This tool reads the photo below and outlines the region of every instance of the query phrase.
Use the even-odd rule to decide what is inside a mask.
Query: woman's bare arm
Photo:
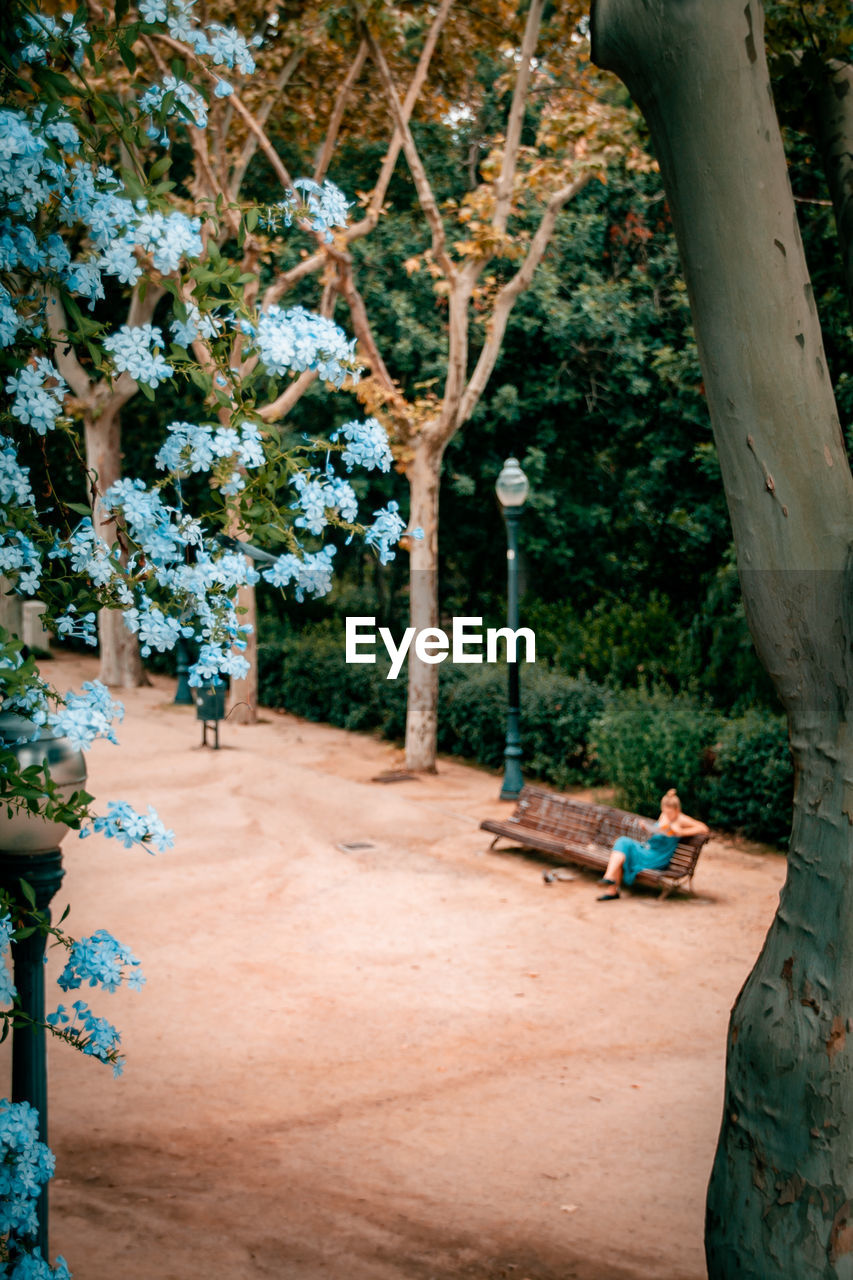
[[[678,835],[686,835],[707,834],[710,828],[704,823],[682,812],[677,817],[671,825]]]

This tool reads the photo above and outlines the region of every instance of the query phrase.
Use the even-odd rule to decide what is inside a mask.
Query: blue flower
[[[389,470],[393,460],[386,432],[376,418],[372,417],[360,422],[354,420],[346,423],[330,438],[334,443],[342,436],[348,442],[340,457],[350,472],[356,465],[369,471],[375,469],[385,472]]]
[[[18,375],[7,378],[5,386],[8,393],[16,395],[11,407],[11,413],[21,422],[31,426],[39,435],[45,435],[49,429],[53,428],[62,410],[64,396],[68,393],[67,385],[50,360],[42,356],[35,356],[31,362],[24,366]]]
[[[116,368],[121,372],[127,372],[136,381],[147,385],[153,389],[174,373],[173,369],[156,350],[164,344],[161,330],[149,324],[137,326],[123,325],[117,332],[103,339],[103,347],[112,354]]]

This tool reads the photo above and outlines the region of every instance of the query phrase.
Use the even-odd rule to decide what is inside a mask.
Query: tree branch
[[[517,271],[498,293],[488,328],[488,334],[474,370],[460,402],[455,424],[457,428],[470,418],[491,376],[499,354],[509,317],[519,295],[527,289],[551,239],[558,214],[590,180],[591,174],[585,174],[553,194],[548,204],[529,247],[524,261]]]
[[[257,141],[257,145],[266,156],[279,180],[285,188],[292,188],[292,180],[286,168],[262,127],[235,91],[229,97],[229,102],[241,117]],[[216,84],[222,78],[213,71],[187,46],[163,33],[155,33],[152,37],[179,53],[192,62],[212,83]]]
[[[388,188],[403,142],[399,128],[395,128],[388,150],[368,204],[366,216],[347,230],[344,238],[348,244],[372,231],[378,221]],[[442,0],[429,31],[414,74],[402,106],[402,112],[405,122],[409,120],[426,78],[431,60],[440,35],[454,0]]]
[[[45,308],[48,327],[54,346],[54,358],[57,369],[76,397],[81,400],[88,400],[93,395],[94,385],[80,363],[72,346],[63,336],[67,329],[67,317],[59,295],[55,289],[50,288],[45,295]]]
[[[545,0],[531,0],[526,23],[510,112],[507,125],[502,166],[495,193],[495,208],[491,225],[500,232],[505,232],[511,209],[513,188],[520,144],[521,132],[530,81],[532,62],[536,47]]]
[[[367,57],[368,49],[366,40],[362,40],[359,46],[352,64],[337,94],[322,149],[316,163],[313,176],[315,182],[322,183],[329,167],[348,100],[362,70]]]
[[[451,282],[456,278],[456,269],[446,249],[446,236],[443,221],[407,120],[403,113],[388,65],[381,49],[371,32],[367,30],[366,35],[373,60],[378,69],[396,127],[402,136],[403,148],[415,186],[420,205],[431,231],[433,258]]]
[[[264,129],[267,121],[283,90],[291,78],[296,68],[304,55],[304,49],[293,50],[273,85],[265,95],[263,105],[254,115],[260,128]],[[233,200],[237,200],[248,167],[258,148],[258,136],[252,131],[244,146],[239,159],[233,167],[229,176],[228,186]]]
[[[342,295],[349,308],[354,332],[358,341],[371,368],[372,376],[378,380],[387,391],[395,395],[399,393],[380,353],[374,337],[363,298],[355,284],[352,257],[347,253],[336,252],[333,256],[338,268],[338,280]]]

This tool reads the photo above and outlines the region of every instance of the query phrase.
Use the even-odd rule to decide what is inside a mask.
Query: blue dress
[[[622,879],[624,884],[631,885],[634,881],[638,872],[643,869],[652,869],[661,870],[667,867],[679,841],[679,836],[657,822],[647,841],[642,842],[626,837],[619,837],[614,844],[614,849],[623,852],[625,856]]]

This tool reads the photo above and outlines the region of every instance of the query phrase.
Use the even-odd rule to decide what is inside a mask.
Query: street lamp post
[[[13,1027],[11,1101],[29,1103],[38,1111],[38,1138],[47,1145],[47,1088],[44,963],[46,936],[38,929],[28,936],[12,942],[13,977],[22,1011],[32,1023]],[[48,907],[64,876],[60,846],[68,827],[21,810],[0,808],[0,886],[23,907],[29,906],[21,890],[22,879],[32,888],[36,908],[49,916]],[[81,788],[86,779],[85,757],[65,738],[57,737],[49,727],[35,729],[32,722],[9,712],[0,712],[0,744],[15,754],[21,767],[48,765],[51,778],[66,795]],[[37,1210],[38,1224],[37,1241],[44,1259],[48,1257],[48,1194],[46,1184],[40,1192]]]
[[[505,462],[496,483],[496,492],[504,513],[507,535],[507,623],[511,632],[517,631],[519,626],[518,591],[518,526],[529,489],[529,483],[516,458],[510,457]],[[516,645],[512,659],[508,659],[508,699],[504,778],[500,794],[501,799],[516,799],[523,786],[521,762],[519,663]]]

